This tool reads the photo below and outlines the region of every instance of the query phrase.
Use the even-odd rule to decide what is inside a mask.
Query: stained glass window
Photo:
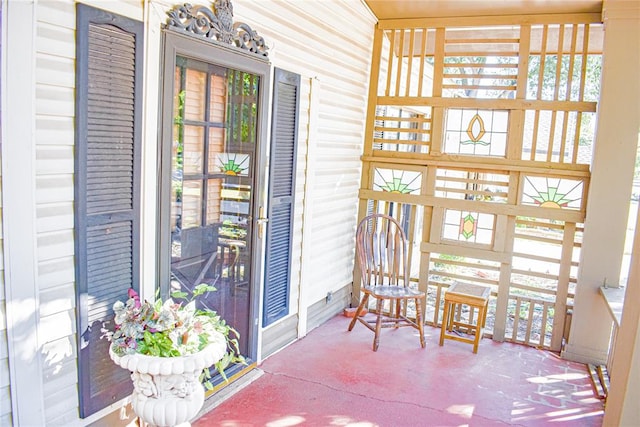
[[[447,109],[444,152],[450,154],[497,156],[504,157],[506,153],[508,118],[508,111],[492,110],[464,109]]]
[[[446,209],[443,228],[443,238],[449,240],[489,245],[493,242],[493,233],[495,221],[495,215],[483,213]]]
[[[222,174],[234,176],[247,176],[250,164],[250,158],[248,154],[232,153],[228,153],[218,153],[215,168]]]
[[[374,177],[374,190],[396,193],[407,194],[419,194],[422,182],[422,173],[417,171],[375,168]]]
[[[583,181],[561,178],[557,178],[530,176],[525,176],[523,190],[522,204],[537,206],[548,208],[558,208],[579,210],[582,204],[583,188]]]

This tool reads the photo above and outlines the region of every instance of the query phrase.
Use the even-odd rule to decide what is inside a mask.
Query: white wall
[[[8,95],[3,91],[3,109],[9,103],[20,119],[7,123],[3,110],[3,155],[21,155],[2,160],[17,170],[3,171],[2,179],[9,177],[12,186],[10,194],[3,190],[5,228],[12,219],[15,233],[1,235],[3,248],[13,251],[5,254],[8,288],[29,297],[26,305],[11,304],[11,292],[0,292],[0,425],[9,424],[10,403],[15,404],[14,423],[19,424],[16,414],[42,425],[85,425],[104,415],[105,411],[85,420],[78,419],[77,359],[75,305],[73,205],[75,70],[75,2],[71,0],[35,0],[31,2],[13,2],[6,12],[10,37],[21,42],[12,50],[23,63],[19,74],[14,68],[12,81],[4,74],[17,60],[3,62],[3,89],[11,82],[13,89]],[[303,310],[332,291],[341,288],[352,281],[353,241],[357,204],[370,56],[374,19],[359,0],[291,1],[234,1],[235,21],[246,22],[267,40],[273,65],[301,74],[303,80],[299,142],[294,248],[292,274],[291,314],[297,313],[299,299]],[[161,23],[166,22],[166,8],[183,2],[124,0],[84,0],[88,4],[149,23],[145,29],[145,90],[143,169],[143,278],[154,278],[157,121]],[[30,331],[30,338],[21,344],[20,358],[7,345],[4,336],[8,324],[9,339],[20,331],[16,319],[20,309],[26,320],[20,327]],[[15,401],[10,400],[7,362],[12,355],[18,379],[30,387],[11,388]],[[153,290],[153,280],[144,280],[143,289]],[[5,298],[14,311],[4,316]],[[9,272],[25,278],[18,284]],[[32,37],[25,37],[25,29],[33,29]],[[310,96],[313,81],[313,109]],[[15,208],[6,209],[9,200]]]
[[[0,227],[0,425],[12,425],[11,410],[11,400],[10,379],[8,355],[6,321],[6,302],[4,273],[3,238],[2,227]],[[2,208],[1,167],[0,170],[0,224],[2,220]],[[0,46],[5,38],[4,31],[6,28],[6,24],[3,20],[1,26],[3,31],[0,34]],[[0,2],[3,12],[2,16],[4,17],[6,13],[6,6],[4,2]],[[0,102],[0,109],[6,109],[6,104],[4,98]],[[3,53],[0,63],[5,63],[4,53],[5,49],[0,49]],[[4,85],[0,91],[4,93]],[[1,155],[1,144],[0,146],[0,157]]]
[[[300,315],[299,327],[304,335],[307,307],[326,297],[327,292],[339,289],[352,282],[355,228],[366,105],[375,19],[359,0],[287,1],[266,0],[262,1],[234,1],[234,20],[247,23],[262,36],[270,47],[270,58],[274,66],[300,74],[302,78],[300,125],[296,185],[296,196],[292,268],[292,287],[290,313]]]

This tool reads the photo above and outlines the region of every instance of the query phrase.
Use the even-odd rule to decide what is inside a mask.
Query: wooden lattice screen
[[[595,116],[598,96],[602,28],[598,14],[571,15],[504,16],[491,18],[427,19],[380,21],[375,35],[360,197],[360,218],[372,211],[390,213],[402,222],[412,243],[412,271],[417,285],[428,293],[427,323],[437,325],[441,323],[442,293],[455,280],[490,285],[493,290],[489,316],[489,329],[494,338],[557,350],[561,348],[567,312],[573,301],[589,181]]]

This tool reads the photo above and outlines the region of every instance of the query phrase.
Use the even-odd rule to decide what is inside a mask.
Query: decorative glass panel
[[[374,179],[374,190],[394,193],[409,194],[420,194],[422,176],[421,172],[402,170],[375,168]]]
[[[491,214],[446,209],[443,230],[443,238],[449,240],[453,240],[488,245],[493,242],[493,233],[495,221],[495,216]]]
[[[488,156],[499,156],[504,157],[506,153],[506,148],[508,121],[509,113],[504,111],[466,109],[449,109],[447,112],[444,151],[449,154],[481,155]]]
[[[246,154],[234,153],[218,153],[215,168],[219,173],[232,176],[248,176],[248,173],[250,165],[250,156]]]
[[[522,204],[538,206],[548,208],[559,208],[579,210],[582,204],[583,188],[583,181],[560,178],[555,178],[531,176],[526,176],[524,180],[524,187],[523,191]]]

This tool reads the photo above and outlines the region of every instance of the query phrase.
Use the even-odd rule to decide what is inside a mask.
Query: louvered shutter
[[[142,23],[80,4],[77,8],[76,63],[76,148],[75,170],[76,282],[78,311],[80,415],[86,417],[128,395],[131,391],[130,373],[116,365],[108,357],[108,341],[100,338],[102,326],[112,327],[114,301],[126,299],[128,288],[138,289],[139,264],[141,107],[142,57],[143,48]]]
[[[265,280],[265,292],[263,312],[263,327],[288,314],[289,305],[290,283],[291,249],[295,187],[296,157],[300,79],[299,75],[275,68],[275,75],[272,120],[272,134],[269,179],[269,200]]]

